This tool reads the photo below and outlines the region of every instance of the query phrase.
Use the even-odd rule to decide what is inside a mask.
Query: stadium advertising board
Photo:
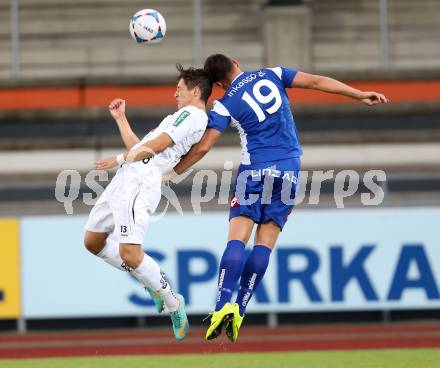
[[[440,238],[437,231],[440,209],[432,208],[393,208],[389,209],[299,210],[290,219],[280,237],[278,245],[272,254],[269,268],[263,281],[249,305],[248,311],[264,312],[402,309],[440,308]],[[25,318],[37,318],[85,316],[155,315],[154,308],[137,281],[128,274],[118,271],[87,252],[82,245],[83,229],[86,220],[84,216],[65,217],[25,217],[22,221],[22,240],[24,295],[23,305]],[[227,215],[223,213],[211,213],[200,216],[188,215],[170,215],[150,225],[143,248],[157,260],[168,275],[174,287],[185,296],[189,313],[207,313],[213,307],[216,294],[217,267],[225,244],[228,228]]]
[[[19,232],[19,223],[18,219],[10,218],[0,219],[0,232],[1,236],[0,247],[0,319],[15,319],[19,317],[20,313],[20,285]]]

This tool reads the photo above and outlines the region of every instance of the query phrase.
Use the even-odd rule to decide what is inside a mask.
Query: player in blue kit
[[[248,302],[261,281],[267,269],[271,252],[293,206],[300,168],[300,159],[302,152],[291,110],[289,99],[285,89],[293,87],[313,89],[347,96],[358,100],[370,106],[388,102],[384,95],[374,92],[360,91],[334,79],[305,73],[283,67],[267,68],[246,72],[242,71],[237,61],[218,53],[207,58],[204,68],[213,82],[225,91],[224,96],[213,104],[208,123],[208,128],[201,139],[174,168],[167,178],[182,173],[199,160],[210,150],[228,125],[236,127],[240,136],[242,148],[241,164],[238,171],[230,206],[228,242],[220,263],[217,300],[214,312],[210,313],[210,325],[206,334],[208,341],[220,335],[224,326],[230,341],[236,342]],[[245,260],[245,246],[248,242],[255,224],[257,224],[253,248],[249,256]],[[231,304],[230,300],[239,279],[240,285],[235,304]]]

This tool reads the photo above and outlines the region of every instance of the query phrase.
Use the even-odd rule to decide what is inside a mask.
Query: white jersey
[[[166,149],[162,152],[148,159],[124,164],[134,167],[141,176],[148,179],[156,173],[163,173],[174,167],[186,153],[190,150],[191,146],[199,142],[207,126],[208,117],[205,111],[194,106],[187,106],[180,109],[175,113],[164,118],[157,128],[151,131],[137,144],[131,149],[134,150],[149,141],[157,137],[162,133],[166,133],[173,140],[174,144]]]
[[[120,243],[142,244],[145,231],[150,219],[150,215],[154,213],[159,203],[161,196],[161,188],[162,174],[176,165],[182,156],[188,152],[193,144],[199,142],[207,126],[208,117],[205,111],[193,106],[187,106],[166,117],[155,130],[146,135],[133,149],[137,148],[164,132],[173,140],[174,144],[162,152],[148,159],[125,164],[120,168],[91,211],[86,227],[87,231],[112,233],[114,230]]]

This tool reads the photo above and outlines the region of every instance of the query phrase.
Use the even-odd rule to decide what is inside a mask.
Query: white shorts
[[[117,173],[105,190],[92,209],[86,225],[86,230],[93,232],[104,232],[109,234],[114,231],[120,243],[138,244],[142,244],[144,239],[144,235],[149,222],[150,214],[154,213],[159,203],[161,196],[161,175],[152,175],[150,180],[143,179],[134,168],[125,164]]]

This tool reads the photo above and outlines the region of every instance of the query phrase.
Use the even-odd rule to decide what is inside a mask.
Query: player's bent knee
[[[86,249],[91,253],[95,255],[96,255],[102,250],[102,246],[101,249],[98,244],[92,240],[85,238],[84,243]]]
[[[132,244],[121,244],[120,249],[120,255],[122,259],[129,267],[133,268],[137,268],[140,264],[142,261],[143,257],[143,253],[139,246]]]
[[[93,254],[96,255],[104,248],[107,235],[107,234],[103,235],[96,233],[94,233],[87,231],[84,237],[84,245],[87,250]]]

